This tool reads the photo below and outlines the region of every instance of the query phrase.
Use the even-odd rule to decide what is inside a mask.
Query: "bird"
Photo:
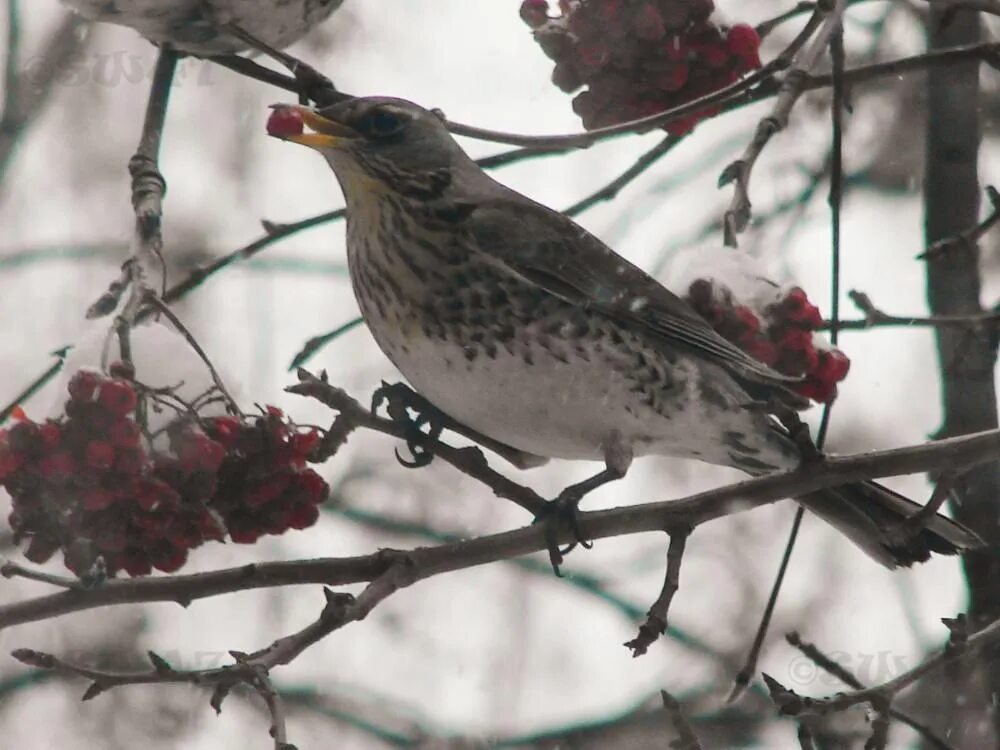
[[[573,506],[588,491],[625,475],[635,455],[667,455],[734,467],[754,476],[798,468],[809,456],[778,416],[807,405],[791,388],[796,379],[777,373],[720,335],[684,301],[569,218],[501,184],[479,167],[453,138],[441,113],[394,97],[356,97],[323,108],[276,104],[270,135],[318,150],[332,169],[346,199],[346,246],[351,282],[362,315],[377,344],[420,396],[449,418],[528,457],[605,461],[604,469],[559,497]],[[796,501],[840,531],[872,558],[889,569],[927,560],[932,553],[958,554],[983,544],[974,532],[938,513],[920,527],[900,534],[901,523],[923,507],[875,482],[857,482],[805,494]]]
[[[281,49],[295,42],[339,7],[344,0],[285,0],[279,3],[272,0],[63,0],[64,4],[90,20],[129,26],[156,44],[169,43],[179,51],[201,56],[216,56],[232,54],[246,50],[249,45],[225,29],[226,24],[234,24],[248,34],[274,48]]]

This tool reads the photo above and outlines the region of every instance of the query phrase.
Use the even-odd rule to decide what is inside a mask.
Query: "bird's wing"
[[[573,304],[591,308],[634,328],[638,328],[721,365],[739,378],[783,390],[800,379],[783,375],[754,358],[720,335],[685,302],[570,219],[541,205],[503,198],[492,198],[468,205],[463,224],[472,237],[473,245],[487,260]]]

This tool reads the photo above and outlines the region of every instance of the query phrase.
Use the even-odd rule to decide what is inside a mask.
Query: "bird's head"
[[[450,135],[440,114],[405,100],[385,97],[366,97],[350,99],[319,109],[296,105],[279,105],[271,122],[279,115],[298,117],[309,132],[295,132],[296,128],[269,127],[269,133],[279,138],[311,147],[323,154],[336,173],[349,200],[360,192],[387,191],[429,198],[450,183],[452,168],[470,160]]]

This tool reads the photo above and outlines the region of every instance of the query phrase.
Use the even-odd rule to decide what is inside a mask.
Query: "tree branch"
[[[896,449],[842,457],[829,457],[805,468],[758,478],[674,500],[580,513],[579,527],[588,538],[598,539],[670,528],[694,527],[718,518],[827,487],[873,478],[947,469],[958,470],[994,460],[1000,451],[1000,429]],[[0,606],[0,629],[106,605],[157,601],[178,603],[184,606],[197,599],[244,590],[288,585],[313,584],[340,585],[372,581],[387,571],[386,556],[378,553],[370,555],[255,564],[205,573],[126,580],[112,580],[87,591],[66,591]],[[544,528],[533,526],[439,546],[415,549],[407,553],[420,579],[547,550]],[[571,530],[560,528],[557,541],[566,544],[574,539]]]

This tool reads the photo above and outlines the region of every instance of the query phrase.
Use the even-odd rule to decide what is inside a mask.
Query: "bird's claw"
[[[371,404],[371,412],[374,417],[383,403],[387,405],[387,413],[392,421],[404,427],[406,448],[411,457],[402,456],[397,448],[395,455],[400,464],[408,468],[419,468],[429,465],[435,456],[429,446],[439,438],[444,427],[437,411],[432,405],[403,383],[390,384],[383,381],[382,386],[374,392]]]
[[[556,499],[546,502],[545,506],[535,518],[535,523],[544,524],[544,535],[551,565],[556,576],[562,577],[560,567],[566,556],[578,545],[586,549],[593,548],[593,542],[585,538],[579,524],[578,505],[583,496],[580,492],[571,491],[575,488],[567,488]],[[569,528],[574,539],[564,547],[560,547],[558,543],[559,532],[563,528]]]

